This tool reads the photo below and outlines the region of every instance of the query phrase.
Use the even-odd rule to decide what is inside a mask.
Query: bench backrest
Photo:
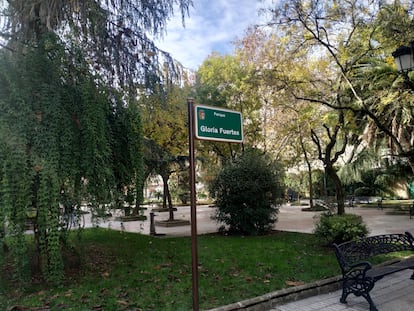
[[[365,261],[369,258],[375,256],[394,252],[410,250],[414,251],[413,236],[407,232],[404,234],[394,234],[380,235],[363,238],[343,243],[339,245],[334,244],[335,253],[342,270],[348,270],[349,266],[358,262]]]

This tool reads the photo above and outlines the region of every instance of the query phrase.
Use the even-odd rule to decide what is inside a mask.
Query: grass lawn
[[[84,231],[80,241],[74,238],[72,243],[78,255],[72,253],[65,256],[67,276],[63,286],[49,287],[34,278],[26,284],[12,282],[6,271],[2,271],[2,277],[0,281],[0,310],[9,310],[12,306],[38,308],[34,310],[188,310],[192,310],[191,238],[152,237],[138,234],[121,232],[104,229],[89,229]],[[287,287],[291,284],[305,283],[341,274],[332,249],[319,245],[311,234],[275,232],[269,236],[243,237],[212,235],[199,236],[198,241],[199,275],[199,291],[200,309],[208,309],[250,298]]]

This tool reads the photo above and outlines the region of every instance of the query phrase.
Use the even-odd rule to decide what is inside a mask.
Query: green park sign
[[[228,142],[235,142],[239,143],[243,142],[243,137],[242,116],[240,112],[210,106],[196,105],[195,108],[195,135],[197,139],[206,140],[210,140]]]

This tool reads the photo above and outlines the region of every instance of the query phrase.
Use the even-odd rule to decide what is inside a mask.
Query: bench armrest
[[[412,234],[410,232],[406,231],[405,234],[407,237],[410,243],[413,248],[414,251],[414,238]]]
[[[355,264],[351,265],[345,270],[343,272],[343,277],[350,278],[361,278],[359,277],[365,278],[366,272],[372,268],[372,265],[367,261],[362,261]]]

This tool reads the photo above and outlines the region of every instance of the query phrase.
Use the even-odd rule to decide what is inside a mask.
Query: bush
[[[269,160],[265,155],[261,154],[256,150],[251,150],[244,153],[234,161],[224,166],[218,175],[212,182],[210,186],[210,191],[211,195],[216,201],[217,209],[214,218],[219,223],[224,223],[223,229],[231,233],[250,235],[263,234],[272,230],[274,224],[277,220],[277,215],[278,209],[276,205],[277,201],[283,197],[283,191],[282,186],[283,174],[279,166]]]
[[[327,244],[337,243],[337,244],[352,240],[359,237],[365,237],[368,233],[368,229],[366,225],[363,221],[361,216],[353,214],[348,214],[340,215],[328,213],[325,213],[320,216],[320,219],[315,228],[314,233],[319,239]]]

